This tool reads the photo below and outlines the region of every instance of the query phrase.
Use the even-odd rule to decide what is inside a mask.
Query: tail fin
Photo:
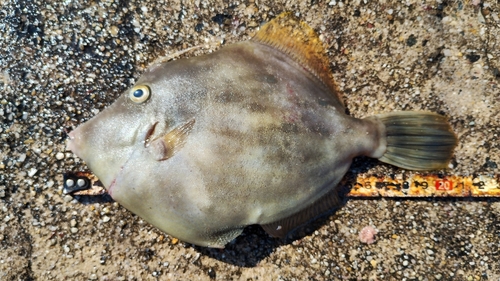
[[[452,156],[453,151],[457,143],[457,139],[455,135],[452,131],[446,117],[430,112],[422,112],[409,111],[405,112],[398,112],[376,115],[376,117],[385,125],[386,133],[387,149],[385,153],[379,160],[405,169],[414,170],[428,170],[446,168]]]

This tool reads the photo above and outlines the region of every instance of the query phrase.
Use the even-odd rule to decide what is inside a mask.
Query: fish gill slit
[[[144,142],[144,146],[145,148],[148,147],[151,141],[151,139],[155,131],[155,129],[157,125],[159,122],[155,122],[149,129],[146,134],[145,137]]]

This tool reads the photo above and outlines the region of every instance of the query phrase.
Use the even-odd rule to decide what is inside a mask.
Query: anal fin
[[[333,189],[311,205],[289,217],[280,220],[269,224],[261,225],[264,230],[270,235],[274,237],[285,238],[291,231],[300,226],[305,224],[310,221],[315,219],[329,211],[342,205],[342,201],[339,195],[339,191],[337,188],[333,188]]]

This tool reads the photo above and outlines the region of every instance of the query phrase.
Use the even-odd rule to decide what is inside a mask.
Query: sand
[[[62,193],[62,173],[86,169],[84,162],[64,149],[68,132],[112,103],[120,93],[130,87],[146,67],[157,59],[199,44],[203,47],[180,56],[187,57],[208,53],[231,43],[249,39],[261,25],[283,11],[291,11],[314,28],[326,46],[332,69],[350,114],[359,117],[396,110],[431,110],[448,116],[460,141],[449,169],[438,172],[453,175],[498,175],[500,162],[500,5],[495,1],[244,1],[118,1],[0,0],[0,280],[500,280],[500,202],[498,198],[351,199],[337,212],[303,229],[292,239],[283,241],[271,238],[257,226],[252,226],[223,250],[207,249],[186,244],[159,231],[114,202],[79,201]],[[407,175],[411,173],[364,158],[357,158],[350,173],[388,175]],[[359,233],[365,226],[379,230],[373,244],[360,241]]]

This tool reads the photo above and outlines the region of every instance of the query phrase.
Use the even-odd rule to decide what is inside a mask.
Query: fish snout
[[[82,151],[82,145],[81,134],[80,132],[79,127],[74,130],[68,133],[68,139],[66,147],[66,150],[70,150],[71,151],[79,157]]]

